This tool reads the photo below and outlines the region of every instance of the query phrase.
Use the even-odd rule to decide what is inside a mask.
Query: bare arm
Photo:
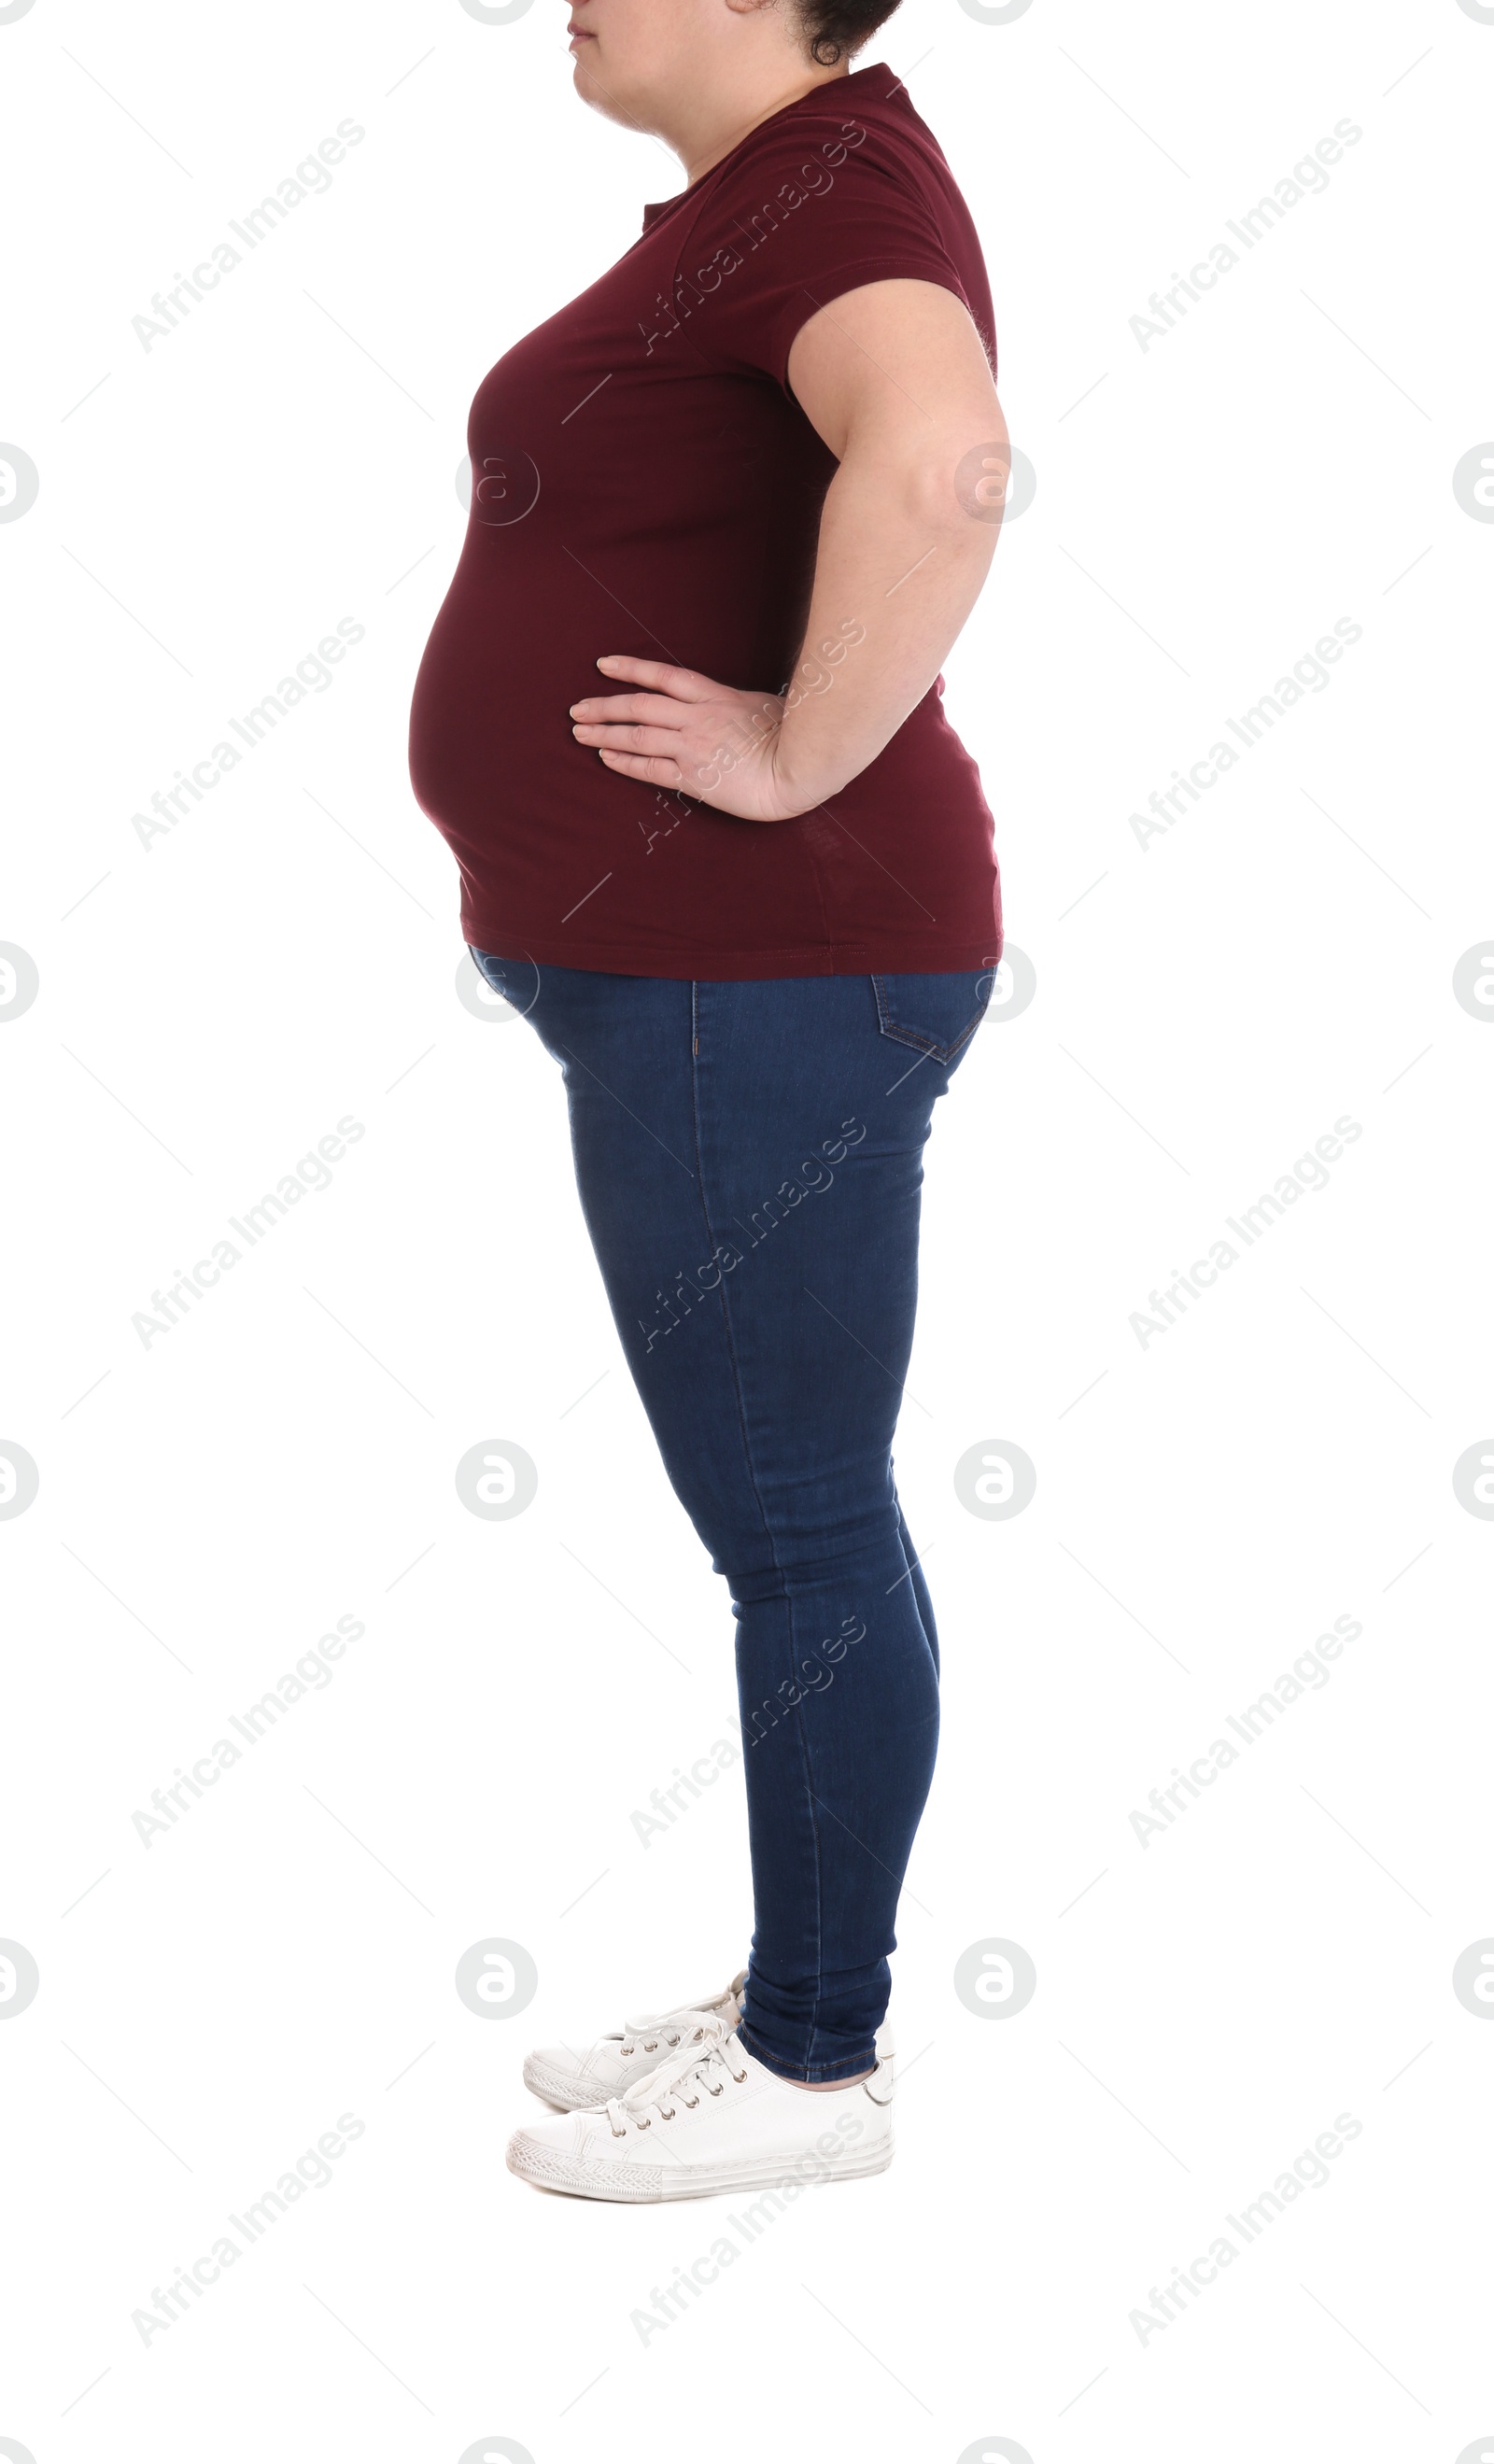
[[[667,664],[612,656],[598,661],[608,679],[640,689],[573,706],[577,741],[596,746],[607,766],[753,821],[789,820],[833,795],[869,764],[928,691],[978,596],[994,553],[1010,460],[1005,429],[984,351],[967,312],[950,291],[920,280],[877,281],[834,301],[803,325],[791,349],[787,375],[796,399],[840,465],[824,499],[806,636],[786,694],[738,690]]]

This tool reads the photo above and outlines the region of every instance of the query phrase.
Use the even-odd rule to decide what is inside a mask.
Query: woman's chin
[[[596,66],[596,38],[580,43],[574,55],[573,68],[573,91],[592,108],[619,124],[637,129],[642,123],[618,94],[610,77],[604,77]]]

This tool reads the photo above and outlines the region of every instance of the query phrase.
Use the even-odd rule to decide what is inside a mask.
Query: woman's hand
[[[795,676],[783,694],[737,691],[686,668],[617,654],[597,661],[606,678],[635,689],[572,706],[573,737],[615,771],[752,822],[777,823],[809,812],[865,772],[930,691],[978,594],[996,542],[1011,452],[984,343],[964,303],[941,284],[897,276],[846,294],[806,319],[790,348],[788,374],[794,399],[838,465],[821,509],[813,590]]]
[[[735,690],[690,670],[628,656],[609,655],[597,662],[604,674],[638,690],[577,702],[570,711],[576,741],[597,748],[608,768],[670,791],[682,792],[720,811],[750,821],[770,823],[788,819],[809,806],[794,797],[781,775],[779,754],[785,702],[782,696]]]

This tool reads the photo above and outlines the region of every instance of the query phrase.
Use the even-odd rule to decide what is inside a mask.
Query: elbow
[[[900,492],[908,510],[922,526],[956,539],[969,538],[972,532],[995,534],[1005,511],[1012,471],[1012,451],[1005,425],[993,394],[989,407],[974,406],[956,420],[942,421],[934,436],[912,440],[899,459]]]

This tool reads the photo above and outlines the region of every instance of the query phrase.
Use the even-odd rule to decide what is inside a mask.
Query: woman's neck
[[[848,61],[834,68],[806,70],[782,81],[780,90],[759,94],[744,112],[740,95],[734,97],[731,112],[706,112],[700,124],[670,141],[685,165],[688,185],[692,187],[741,143],[753,130],[818,88],[845,77],[849,72]]]

